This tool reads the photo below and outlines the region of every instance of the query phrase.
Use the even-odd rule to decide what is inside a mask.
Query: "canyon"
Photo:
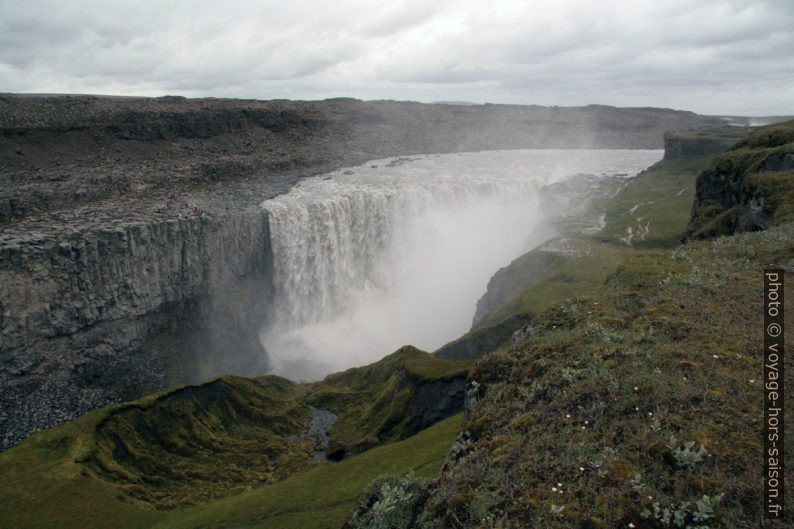
[[[31,352],[54,343],[52,358],[18,370],[8,378],[24,404],[52,387],[26,389],[25,382],[64,383],[63,396],[95,394],[94,402],[45,402],[64,413],[99,406],[103,400],[194,375],[201,381],[95,409],[66,424],[37,433],[0,454],[2,520],[15,527],[337,527],[372,529],[389,505],[388,520],[402,527],[481,527],[485,519],[506,527],[667,527],[673,512],[683,525],[750,527],[762,514],[762,488],[757,478],[759,395],[762,364],[756,355],[760,313],[756,309],[758,270],[771,267],[792,270],[792,157],[794,121],[757,129],[740,127],[675,131],[664,135],[665,157],[635,176],[631,174],[662,156],[659,150],[564,150],[567,159],[598,153],[615,163],[594,172],[511,182],[510,156],[525,168],[539,164],[521,156],[553,155],[552,150],[405,155],[301,175],[278,173],[193,185],[186,191],[133,191],[136,197],[166,197],[149,214],[167,225],[152,229],[152,222],[90,232],[56,244],[42,235],[69,233],[75,226],[134,216],[135,207],[111,209],[119,198],[25,215],[4,223],[4,236],[23,226],[50,223],[14,262],[3,260],[4,285],[17,285],[3,306],[48,310],[10,337],[22,344],[33,333]],[[399,259],[402,252],[380,252],[401,220],[422,219],[417,203],[434,212],[475,209],[490,198],[486,192],[460,203],[434,191],[415,201],[405,198],[438,184],[425,169],[447,168],[448,188],[477,189],[478,157],[506,177],[508,194],[537,205],[544,229],[529,236],[516,259],[492,272],[477,305],[466,307],[472,329],[431,354],[410,346],[375,354],[378,361],[300,383],[265,372],[279,372],[279,354],[264,353],[255,332],[263,323],[307,328],[349,305],[343,292],[361,281],[377,284],[378,256]],[[61,314],[58,296],[71,288],[86,295],[63,296],[78,313]],[[329,280],[348,272],[359,278],[337,291]],[[451,223],[464,234],[477,226],[453,217]],[[633,170],[618,159],[629,153],[637,159]],[[213,376],[238,369],[258,376]],[[195,200],[212,192],[234,200]],[[369,220],[359,231],[352,210]],[[48,322],[58,326],[61,336],[47,335]],[[524,236],[520,220],[506,230]],[[489,244],[472,238],[478,251]]]
[[[266,372],[272,367],[258,337],[263,322],[267,321],[274,288],[268,217],[259,204],[288,191],[306,177],[388,156],[524,148],[660,148],[665,130],[720,124],[720,119],[664,109],[622,109],[600,106],[566,108],[499,105],[462,106],[339,99],[317,102],[124,98],[1,95],[0,100],[0,213],[0,444],[7,449],[32,432],[70,420],[91,409],[173,385],[199,381],[216,374]]]

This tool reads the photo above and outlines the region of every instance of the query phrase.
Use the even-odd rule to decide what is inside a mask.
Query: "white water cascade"
[[[538,188],[577,174],[632,176],[661,158],[661,150],[517,150],[439,155],[422,155],[373,161],[363,165],[304,180],[291,191],[262,203],[268,214],[274,263],[274,318],[261,335],[276,374],[295,379],[316,379],[330,372],[376,361],[406,343],[431,351],[468,331],[477,300],[484,292],[490,275],[526,250],[527,237],[538,222]]]

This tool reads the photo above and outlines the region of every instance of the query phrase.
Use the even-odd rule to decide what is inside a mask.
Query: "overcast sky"
[[[556,105],[600,104],[672,107],[710,114],[770,115],[794,113],[794,0],[684,0],[508,1],[504,0],[312,1],[160,1],[0,0],[0,92],[80,93],[310,99],[337,97],[431,101],[459,101]]]

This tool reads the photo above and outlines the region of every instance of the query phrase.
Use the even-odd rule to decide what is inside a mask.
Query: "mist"
[[[430,352],[469,331],[476,304],[494,272],[546,238],[538,192],[542,187],[584,173],[602,176],[632,176],[660,158],[660,151],[562,150],[520,150],[422,156],[374,161],[364,165],[303,181],[294,191],[263,203],[269,216],[274,262],[275,296],[272,321],[260,334],[274,373],[298,380],[317,379],[328,373],[372,362],[408,343]]]

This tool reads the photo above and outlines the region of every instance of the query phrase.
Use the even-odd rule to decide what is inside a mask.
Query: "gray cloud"
[[[773,114],[794,113],[794,4],[788,0],[739,0],[597,1],[423,0],[382,3],[345,0],[334,2],[233,1],[219,2],[175,0],[169,2],[0,0],[0,91],[101,93],[144,95],[179,94],[197,96],[320,98],[346,96],[368,99],[459,100],[487,102],[570,105],[600,103],[624,106],[659,106],[689,109],[704,113]]]

